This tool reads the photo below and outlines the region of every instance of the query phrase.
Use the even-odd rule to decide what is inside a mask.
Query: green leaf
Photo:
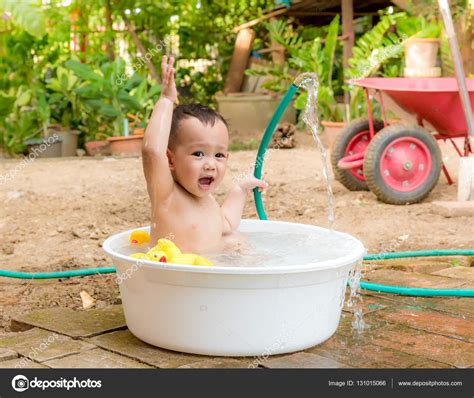
[[[101,103],[101,105],[99,111],[102,115],[113,118],[117,117],[121,115],[121,112],[114,108],[112,105],[108,104]]]
[[[5,11],[11,13],[14,21],[17,24],[31,35],[41,39],[46,33],[46,17],[43,9],[41,0],[0,0],[0,15]]]
[[[90,67],[75,60],[69,60],[64,64],[71,70],[80,78],[87,81],[102,83],[104,82],[104,79],[93,71]]]
[[[0,91],[0,116],[5,116],[9,114],[12,110],[13,109],[13,105],[15,102],[15,98],[8,95]]]
[[[123,90],[121,90],[118,94],[118,98],[121,104],[126,105],[124,106],[130,110],[139,110],[141,107],[140,103],[133,97]]]
[[[27,105],[30,101],[32,97],[31,91],[28,90],[23,92],[22,93],[20,89],[20,93],[16,100],[15,106],[20,107]]]
[[[337,38],[339,30],[339,15],[337,15],[332,21],[329,26],[324,49],[323,53],[325,61],[324,66],[323,75],[321,76],[329,87],[332,87],[332,74],[334,62],[334,56],[337,44]]]

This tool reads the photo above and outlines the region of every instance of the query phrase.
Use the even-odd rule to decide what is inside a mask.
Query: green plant
[[[340,87],[339,83],[333,81],[336,48],[338,44],[337,39],[339,28],[339,16],[337,15],[325,30],[325,38],[317,37],[308,41],[304,41],[302,36],[294,32],[292,27],[283,20],[277,21],[267,24],[271,40],[281,44],[289,55],[288,60],[283,67],[276,66],[270,70],[253,71],[248,69],[245,74],[254,75],[272,76],[262,86],[272,91],[279,92],[284,92],[298,74],[309,71],[316,72],[319,78],[318,101],[318,115],[320,119],[329,120],[342,120],[342,111],[336,106],[335,93]],[[295,108],[302,110],[306,102],[306,92],[299,92],[295,102]]]
[[[419,38],[439,38],[442,30],[440,21],[436,19],[428,20],[422,16],[405,16],[404,18],[400,18],[397,23],[397,31],[400,36],[410,37],[411,36]]]
[[[64,127],[70,127],[74,129],[79,129],[82,119],[79,97],[75,90],[79,85],[79,78],[71,71],[59,65],[56,69],[56,76],[49,79],[46,86],[51,92],[49,99],[49,104],[51,108],[51,115],[53,120],[54,120]]]
[[[15,20],[15,22],[27,32],[33,36],[42,37],[46,32],[45,25],[46,27],[46,20],[41,1],[35,0],[24,0],[20,1],[12,0],[0,0],[0,15],[2,15],[6,12],[10,13]]]
[[[406,18],[406,13],[401,13],[382,15],[378,23],[360,37],[356,42],[352,50],[353,54],[349,62],[350,67],[345,72],[345,80],[360,79],[371,76],[378,75],[386,77],[393,77],[400,76],[402,66],[403,44],[407,37],[403,34],[398,35],[394,32],[394,28]],[[366,115],[367,111],[364,97],[362,89],[357,86],[345,85],[344,89],[350,91],[351,95],[350,106],[350,114],[351,118],[358,118]],[[375,105],[373,110],[376,116],[379,110],[377,105]]]
[[[123,124],[124,118],[127,113],[140,110],[141,104],[133,97],[129,94],[130,90],[139,85],[143,78],[135,74],[124,82],[123,77],[125,74],[125,64],[123,60],[117,58],[115,61],[106,63],[99,68],[94,70],[90,66],[83,64],[76,60],[70,60],[66,62],[66,66],[74,72],[77,77],[81,79],[81,83],[78,87],[74,89],[86,111],[92,113],[105,127],[104,134],[115,136],[123,134]],[[96,132],[92,132],[94,137]]]
[[[23,152],[26,148],[25,141],[38,136],[41,131],[41,127],[39,121],[42,119],[37,106],[37,100],[34,96],[34,90],[24,86],[20,86],[17,90],[11,90],[10,96],[2,92],[0,99],[0,144],[8,153],[12,155]]]
[[[150,82],[149,80],[143,79],[136,87],[131,90],[129,94],[140,104],[140,109],[135,113],[135,117],[140,121],[135,126],[145,128],[148,122],[150,116],[155,104],[159,98],[161,91],[161,86],[156,84],[155,82]]]

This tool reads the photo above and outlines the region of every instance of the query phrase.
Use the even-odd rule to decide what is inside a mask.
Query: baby
[[[160,238],[170,238],[183,252],[204,253],[216,252],[222,249],[235,233],[240,221],[248,193],[257,187],[260,192],[268,186],[264,181],[251,176],[240,181],[229,193],[222,206],[218,204],[212,194],[223,180],[229,155],[228,150],[229,133],[227,123],[219,113],[201,104],[179,105],[173,111],[173,106],[177,99],[177,92],[174,79],[173,57],[164,56],[162,60],[162,90],[160,98],[156,103],[146,130],[142,148],[144,172],[151,203],[151,242],[155,242]]]

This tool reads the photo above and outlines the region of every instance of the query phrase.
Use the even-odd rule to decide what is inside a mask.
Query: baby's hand
[[[253,176],[247,176],[247,177],[238,183],[239,187],[247,193],[251,191],[255,188],[258,188],[258,191],[261,192],[267,188],[268,188],[268,184],[264,181],[256,178]]]
[[[173,66],[174,62],[174,57],[171,56],[168,62],[168,58],[165,54],[162,59],[162,65],[161,63],[162,73],[162,86],[161,97],[167,98],[173,102],[173,103],[177,102],[177,92],[174,77],[174,70]]]

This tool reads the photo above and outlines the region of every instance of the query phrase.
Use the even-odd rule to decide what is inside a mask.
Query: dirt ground
[[[19,160],[1,160],[0,174],[4,176],[10,171],[16,170],[15,176],[0,186],[0,198],[2,205],[0,212],[0,269],[30,272],[51,271],[111,266],[101,247],[103,241],[112,234],[131,228],[146,225],[149,221],[149,204],[140,158],[89,158],[38,159],[22,168]],[[448,186],[445,176],[441,175],[438,185],[423,203],[409,206],[393,206],[378,202],[371,192],[350,192],[338,183],[333,181],[336,220],[334,229],[352,234],[364,243],[369,252],[379,252],[391,247],[398,251],[407,250],[473,248],[473,219],[466,217],[447,218],[436,213],[433,200],[456,200],[457,185]],[[302,132],[298,138],[297,148],[276,150],[264,168],[270,186],[264,198],[267,215],[272,219],[327,226],[326,191],[322,178],[320,157],[309,136]],[[56,306],[81,308],[80,291],[85,290],[96,299],[98,307],[121,302],[114,274],[87,277],[57,280],[24,280],[0,278],[0,334],[8,332],[10,316],[35,309]],[[251,169],[257,151],[231,152],[226,178],[216,194],[220,203],[232,184],[232,177]],[[442,145],[443,157],[453,177],[457,178],[458,157],[450,146]],[[257,218],[253,202],[250,195],[243,218]]]

